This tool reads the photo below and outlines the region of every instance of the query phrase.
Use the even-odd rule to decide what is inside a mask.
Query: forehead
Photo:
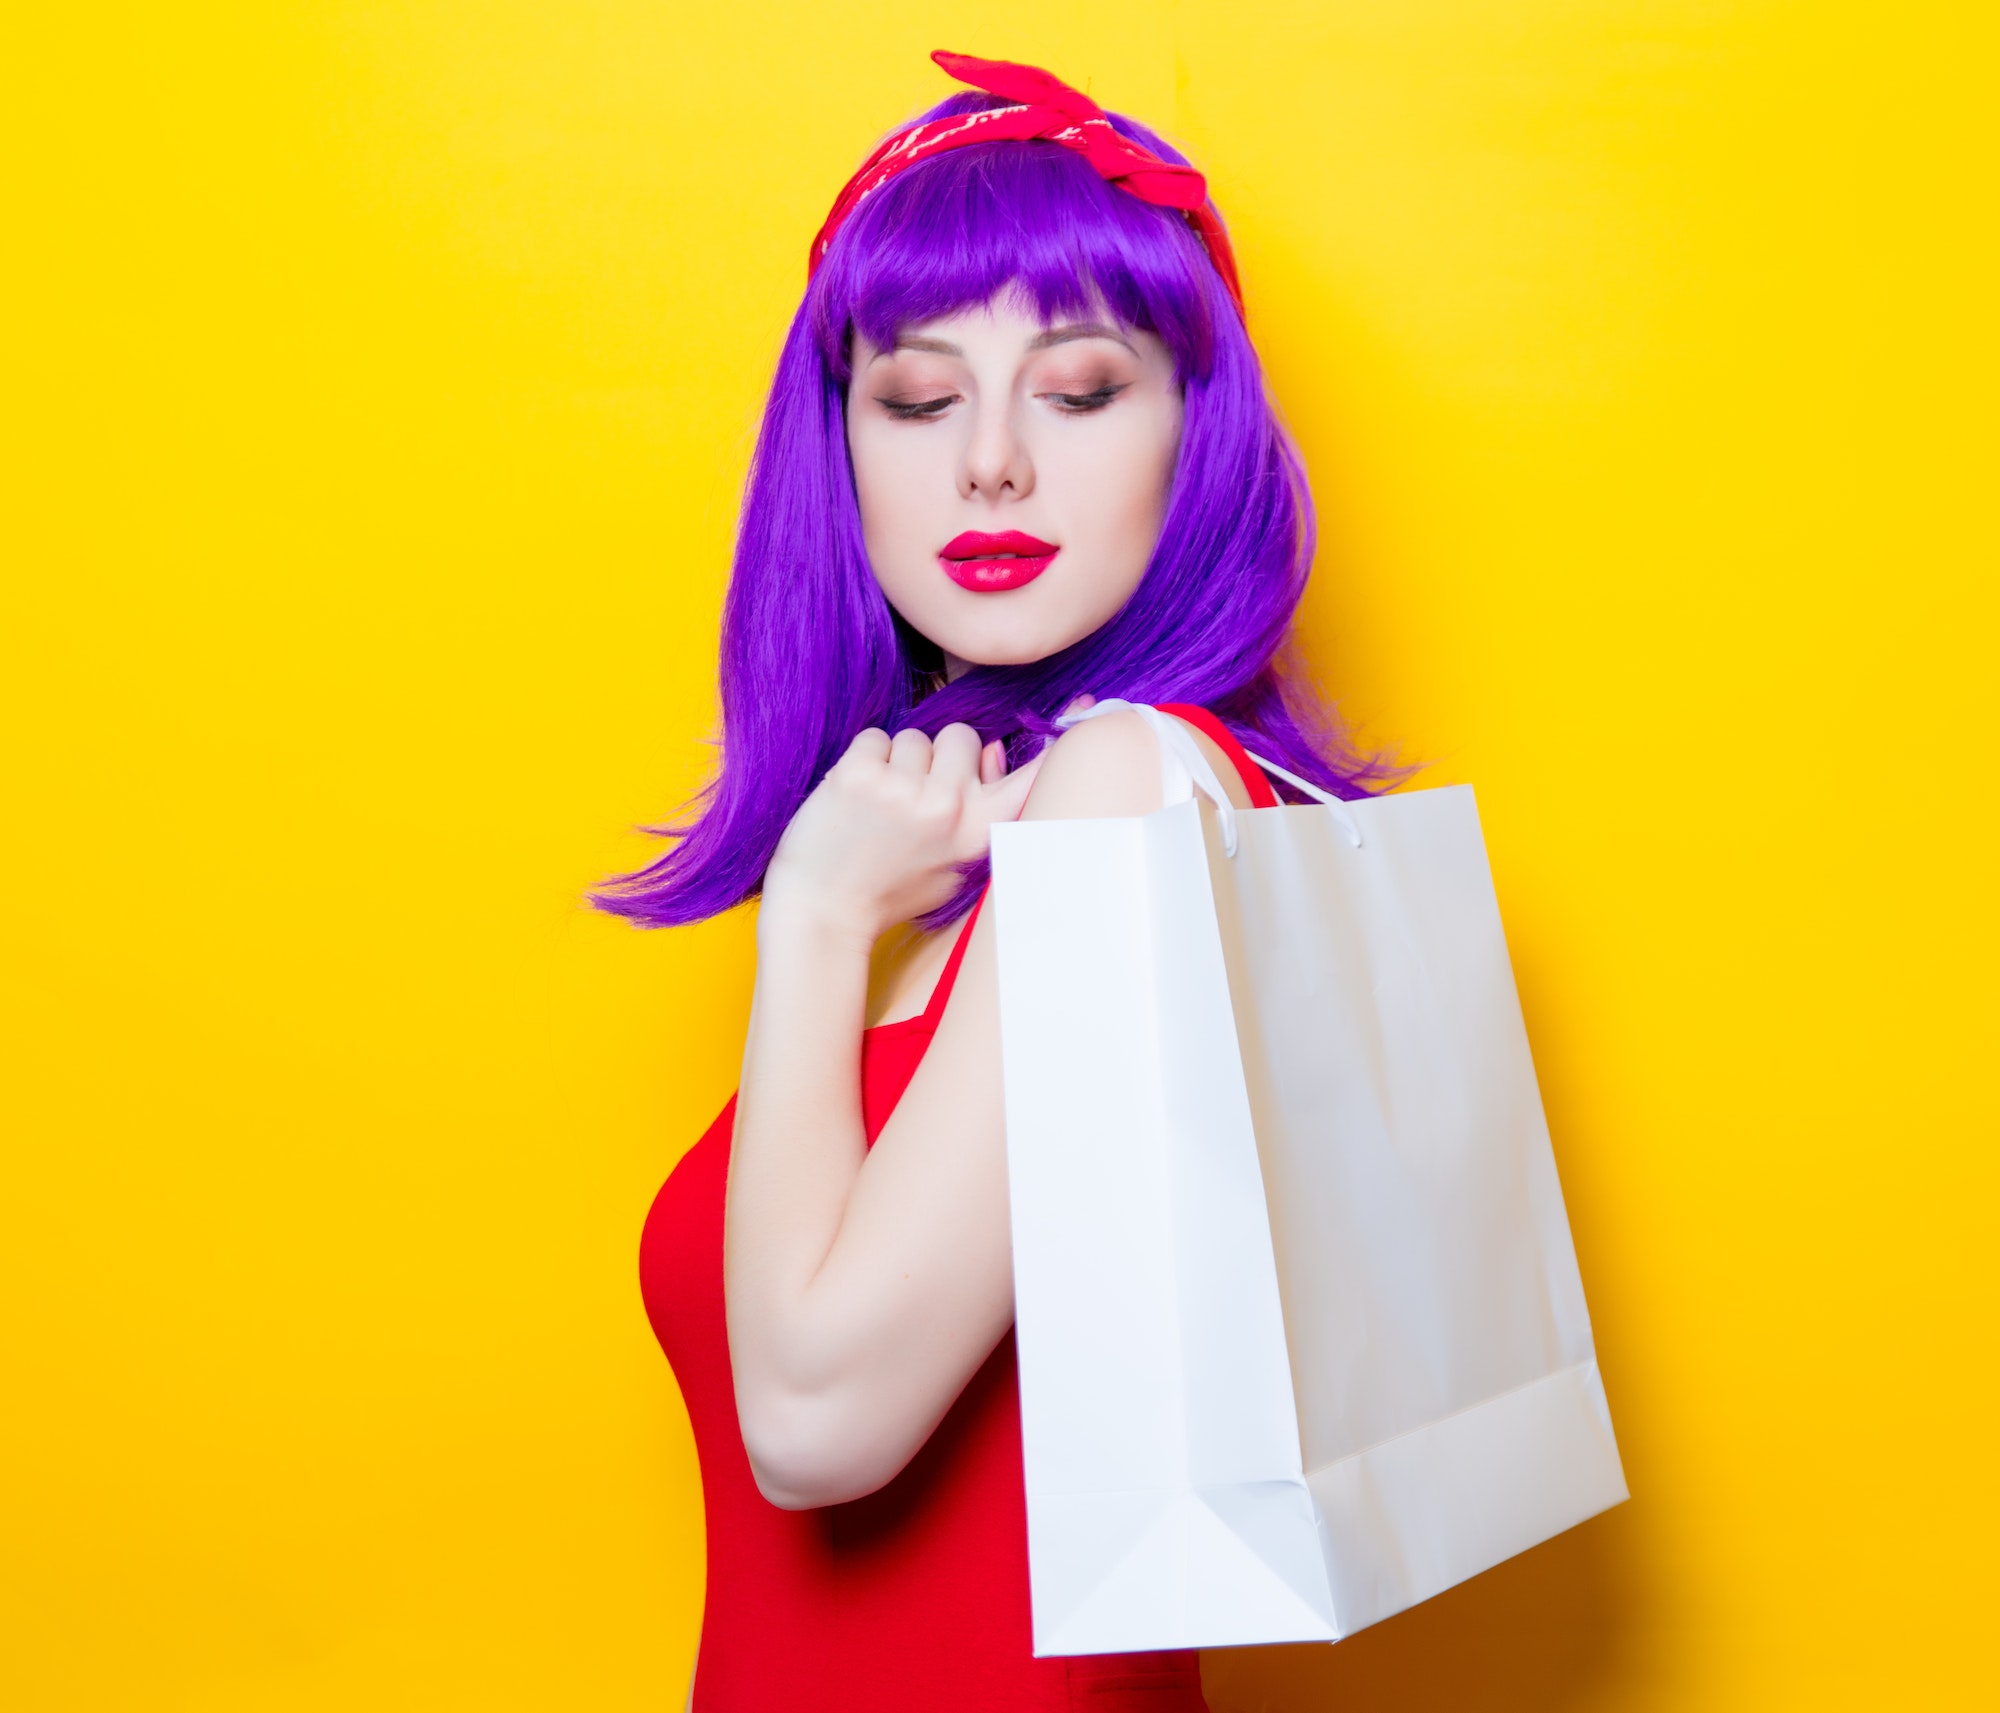
[[[903,324],[880,348],[857,329],[857,343],[874,358],[905,351],[931,353],[955,358],[1002,352],[1025,355],[1083,341],[1108,340],[1138,354],[1137,334],[1100,309],[1076,315],[1041,316],[1032,306],[1008,295],[949,314]]]

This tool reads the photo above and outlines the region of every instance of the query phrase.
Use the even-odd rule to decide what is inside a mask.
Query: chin
[[[997,637],[988,632],[980,636],[940,641],[940,645],[950,654],[972,666],[985,667],[1022,666],[1045,659],[1080,641],[1083,637],[1068,635],[1011,635]]]
[[[1013,594],[968,596],[975,609],[945,613],[936,630],[922,632],[956,658],[976,666],[1023,666],[1044,660],[1087,639],[1115,616],[1123,600],[1101,612],[1077,612],[1075,600],[1061,601],[1056,590],[1041,591],[1040,582]],[[1042,592],[1040,601],[1022,598]]]

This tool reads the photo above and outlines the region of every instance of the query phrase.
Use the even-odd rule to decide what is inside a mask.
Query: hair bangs
[[[831,372],[847,380],[849,334],[857,330],[877,347],[888,347],[901,330],[1015,294],[1048,325],[1063,318],[1108,314],[1124,327],[1154,334],[1170,349],[1182,384],[1207,376],[1214,356],[1213,311],[1202,278],[1212,268],[1194,232],[1177,211],[1152,206],[1106,182],[1082,159],[1057,143],[998,141],[944,153],[899,175],[866,199],[836,238],[808,298],[816,339]]]

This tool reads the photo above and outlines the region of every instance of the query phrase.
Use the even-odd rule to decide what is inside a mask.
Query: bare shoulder
[[[1163,806],[1159,741],[1140,713],[1125,710],[1080,722],[1055,741],[1046,752],[1021,818],[1026,819],[1076,819],[1149,814]]]

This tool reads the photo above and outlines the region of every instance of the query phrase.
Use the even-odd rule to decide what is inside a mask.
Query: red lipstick
[[[1002,592],[1023,587],[1045,571],[1060,549],[1055,545],[1018,531],[991,533],[968,531],[957,536],[940,551],[939,559],[947,575],[961,587],[976,592]]]

